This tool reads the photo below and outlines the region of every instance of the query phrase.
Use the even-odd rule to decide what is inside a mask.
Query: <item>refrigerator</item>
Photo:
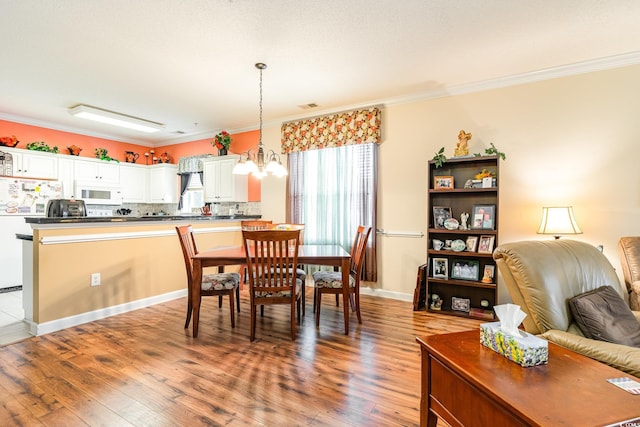
[[[46,206],[49,199],[63,198],[62,185],[60,181],[37,179],[25,179],[17,177],[0,177],[0,290],[22,285],[22,242],[16,239],[16,233],[27,234],[32,234],[32,229],[25,221],[26,216],[44,216],[46,212]]]

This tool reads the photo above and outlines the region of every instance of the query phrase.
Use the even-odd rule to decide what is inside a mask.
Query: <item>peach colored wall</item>
[[[184,143],[162,146],[155,148],[156,155],[166,151],[174,164],[181,157],[191,156],[195,155],[208,153],[217,155],[218,151],[211,143],[213,138],[192,141],[188,143]],[[255,130],[235,134],[231,134],[232,140],[229,153],[236,154],[241,154],[251,149],[255,151],[258,144],[259,136],[259,132]],[[250,175],[249,180],[248,197],[250,202],[261,201],[261,182]]]
[[[95,158],[94,149],[99,148],[107,149],[109,157],[125,162],[125,151],[133,151],[140,155],[137,164],[145,164],[144,153],[154,150],[156,157],[165,152],[169,155],[170,163],[176,163],[180,157],[209,153],[217,155],[217,150],[209,143],[214,138],[210,138],[183,143],[154,147],[150,147],[83,135],[41,127],[0,120],[0,136],[16,136],[20,142],[15,148],[25,149],[27,144],[36,141],[43,141],[51,147],[57,146],[61,154],[68,154],[67,146],[75,145],[82,148],[80,156],[85,157]],[[237,154],[245,152],[250,148],[255,150],[258,144],[259,135],[258,130],[231,134],[232,140],[230,152]],[[261,184],[259,180],[249,176],[249,187],[248,191],[249,201],[255,202],[261,200]]]
[[[27,144],[38,141],[43,141],[51,147],[57,146],[60,153],[69,154],[67,147],[74,145],[83,148],[79,156],[86,157],[95,158],[94,148],[106,148],[109,156],[120,161],[124,161],[125,151],[133,151],[141,154],[149,148],[147,147],[126,143],[61,131],[35,126],[0,120],[0,136],[8,136],[15,135],[20,142],[15,148],[21,149],[25,149]]]

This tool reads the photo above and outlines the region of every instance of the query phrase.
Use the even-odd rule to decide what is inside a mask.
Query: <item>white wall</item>
[[[604,252],[616,269],[620,270],[617,248],[617,240],[623,235],[640,235],[640,168],[638,164],[640,157],[640,65],[621,68],[470,94],[389,106],[383,109],[383,142],[380,148],[378,227],[390,231],[426,232],[427,222],[426,201],[427,176],[426,165],[440,147],[444,146],[446,155],[452,156],[458,133],[462,129],[473,134],[470,144],[471,153],[482,152],[492,143],[508,157],[500,166],[500,239],[502,243],[516,240],[553,238],[536,234],[543,205],[573,205],[578,222],[584,233],[573,238],[604,247]],[[412,297],[418,266],[426,261],[426,238],[416,239],[379,236],[379,281],[371,286],[388,293]],[[285,219],[285,181],[268,177],[262,185],[262,213],[265,218]],[[278,151],[280,128],[271,127],[265,130],[265,145]],[[498,298],[502,302],[509,300],[506,291],[500,285]]]

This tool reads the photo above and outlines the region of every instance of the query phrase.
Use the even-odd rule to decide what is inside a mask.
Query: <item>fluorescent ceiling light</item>
[[[122,127],[136,130],[148,133],[156,132],[164,128],[163,124],[158,123],[101,109],[84,105],[79,105],[69,109],[69,113],[77,117],[96,121]]]

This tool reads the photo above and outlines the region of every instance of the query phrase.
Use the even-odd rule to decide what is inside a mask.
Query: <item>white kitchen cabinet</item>
[[[157,164],[148,167],[149,176],[148,187],[149,203],[178,203],[179,199],[178,184],[177,166],[172,164]]]
[[[125,164],[120,164],[120,176],[122,200],[126,203],[143,203],[147,201],[148,175],[148,167],[143,165]]]
[[[8,152],[12,155],[13,167],[13,175],[22,177],[31,178],[58,179],[58,155],[53,153],[37,152],[28,150],[6,149],[2,150]]]
[[[63,194],[63,198],[71,198],[75,197],[74,174],[74,170],[75,156],[60,156],[58,159],[58,174],[57,179],[62,182]]]
[[[103,160],[93,159],[76,159],[74,167],[75,177],[75,181],[82,181],[92,183],[96,182],[115,184],[120,184],[120,166],[118,162],[108,162]]]
[[[235,175],[231,172],[239,159],[239,155],[227,155],[203,159],[204,202],[248,202],[248,179],[247,175]]]

